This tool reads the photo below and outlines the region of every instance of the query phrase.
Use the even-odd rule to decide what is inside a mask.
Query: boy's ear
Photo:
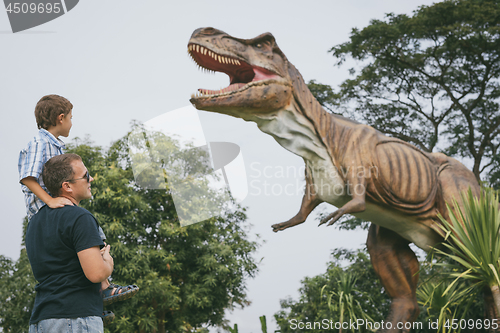
[[[65,116],[64,113],[62,113],[58,115],[57,119],[57,123],[63,122],[62,121]]]

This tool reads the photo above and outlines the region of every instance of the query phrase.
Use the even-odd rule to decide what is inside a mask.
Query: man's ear
[[[57,119],[57,123],[61,123],[63,119],[65,116],[65,115],[66,114],[62,113],[58,115]]]
[[[68,193],[72,193],[72,189],[69,182],[63,182],[61,186],[61,190]]]

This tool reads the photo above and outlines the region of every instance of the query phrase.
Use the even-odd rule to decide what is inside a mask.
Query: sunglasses
[[[90,176],[88,171],[87,170],[84,176],[85,177],[74,179],[66,180],[63,182],[68,182],[84,179],[86,179],[89,184],[90,180]]]

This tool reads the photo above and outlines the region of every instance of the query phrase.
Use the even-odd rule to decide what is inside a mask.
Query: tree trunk
[[[480,174],[480,168],[481,158],[479,157],[477,158],[475,158],[472,172],[473,172],[478,182],[481,183]]]
[[[157,316],[159,324],[158,331],[158,333],[166,333],[165,324],[165,313],[164,311],[160,311],[160,312]]]
[[[490,288],[486,286],[483,290],[483,294],[485,306],[485,311],[484,318],[490,320],[497,319],[498,317],[494,300],[491,289]],[[491,327],[488,329],[488,333],[495,333],[498,331]]]
[[[493,301],[493,302],[495,306],[496,313],[493,319],[498,319],[498,314],[500,314],[500,290],[498,285],[494,285],[490,287],[492,295]]]

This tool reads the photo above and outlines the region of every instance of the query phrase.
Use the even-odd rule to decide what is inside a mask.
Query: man
[[[78,333],[88,332],[93,333],[103,333],[103,323],[100,316],[103,312],[103,302],[100,292],[101,282],[107,279],[112,273],[114,264],[107,245],[101,252],[100,247],[105,245],[99,234],[97,221],[90,212],[78,206],[80,201],[91,197],[91,183],[93,179],[89,174],[80,157],[75,154],[64,154],[53,157],[46,163],[41,176],[49,192],[55,197],[63,197],[69,199],[73,204],[54,209],[44,205],[30,221],[26,233],[26,247],[29,260],[37,282],[35,303],[30,321],[29,333],[65,332]]]

